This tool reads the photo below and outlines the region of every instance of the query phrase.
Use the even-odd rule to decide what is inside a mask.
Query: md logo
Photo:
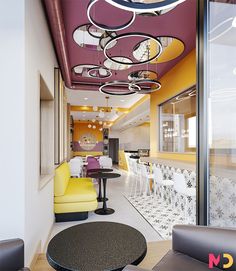
[[[223,261],[224,261],[223,268],[223,269],[227,269],[231,267],[232,266],[234,262],[233,258],[230,254],[224,253],[221,255],[219,255],[215,256],[214,254],[210,253],[209,256],[209,268],[212,269],[213,269],[215,265],[216,267]]]

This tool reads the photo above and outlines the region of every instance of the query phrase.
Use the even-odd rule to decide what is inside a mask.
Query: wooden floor
[[[149,269],[151,270],[160,259],[166,254],[169,249],[171,249],[171,241],[160,241],[156,242],[151,242],[147,244],[148,250],[147,249],[147,254],[145,258],[139,266],[143,268]],[[40,254],[32,271],[53,271],[54,269],[49,266],[47,262],[45,254]]]

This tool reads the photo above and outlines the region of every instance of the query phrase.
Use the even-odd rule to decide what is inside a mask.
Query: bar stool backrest
[[[163,181],[163,175],[161,169],[159,168],[154,164],[152,169],[153,171],[153,175],[154,179],[157,184],[161,184]]]
[[[176,192],[184,194],[187,188],[187,187],[184,175],[180,173],[174,172],[173,175],[174,185],[174,189]]]
[[[142,164],[139,165],[140,169],[140,175],[143,177],[147,177],[148,179],[148,171],[146,165]]]

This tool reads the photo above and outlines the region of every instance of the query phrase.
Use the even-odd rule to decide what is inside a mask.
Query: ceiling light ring
[[[101,66],[97,66],[97,67],[92,68],[88,70],[88,74],[91,78],[98,79],[106,79],[111,77],[112,75],[112,74],[111,70],[110,70],[106,68]],[[92,75],[92,72],[98,70],[98,72],[101,67],[102,69],[106,70],[107,74],[106,76],[102,76],[100,77]]]
[[[141,90],[141,88],[137,85],[134,83],[129,82],[125,81],[110,81],[112,82],[108,82],[104,84],[99,87],[99,90],[102,94],[114,96],[125,96],[137,94],[137,91],[133,91],[132,89],[132,92],[129,88],[130,85],[134,86],[138,89],[136,90]],[[110,86],[114,86],[115,85],[127,85],[128,87],[128,91],[130,92],[122,93],[118,93],[120,92],[114,93],[104,90],[104,87]]]
[[[101,35],[99,42],[99,45],[103,51],[105,46],[102,45],[102,40],[106,38],[110,37],[111,39],[117,36],[118,34],[117,35],[116,31],[105,31],[104,34]],[[107,34],[107,36],[106,37],[103,35]],[[115,36],[112,35],[115,34]]]
[[[170,8],[174,7],[184,2],[186,0],[166,0],[161,2],[155,3],[139,3],[141,2],[136,3],[131,1],[117,0],[104,0],[108,3],[118,8],[120,8],[129,11],[138,12],[142,11],[149,12],[159,11]]]
[[[90,13],[92,8],[99,0],[90,0],[90,1],[87,7],[87,16],[89,20],[92,24],[98,28],[99,28],[105,31],[118,31],[123,30],[131,25],[134,21],[136,17],[136,13],[134,12],[132,12],[132,16],[130,20],[124,24],[119,26],[114,27],[102,24],[97,23],[92,17]]]
[[[146,73],[144,72],[149,73],[155,75],[156,79],[158,77],[158,73],[154,71],[150,70],[140,69],[142,70],[131,71],[133,72],[129,73],[128,78],[128,80],[136,82],[135,81],[146,79],[144,80],[146,80],[149,78],[141,77],[135,77],[135,73]],[[150,80],[152,80],[152,79],[148,79]]]
[[[163,50],[162,45],[159,39],[151,35],[146,33],[134,32],[129,32],[131,33],[127,33],[121,34],[113,38],[107,42],[105,46],[103,51],[106,58],[113,62],[121,65],[125,65],[134,66],[146,64],[158,58],[161,54]],[[113,59],[118,57],[116,56],[109,56],[107,52],[108,48],[112,42],[128,37],[142,37],[147,38],[142,41],[142,42],[146,40],[150,39],[154,41],[158,44],[160,50],[159,51],[159,52],[152,57],[150,59],[138,62],[133,62],[129,63],[127,62],[123,62],[115,59]],[[123,56],[123,57],[127,58],[124,56]],[[119,57],[121,57],[120,55]]]
[[[162,61],[158,62],[159,59],[156,60],[158,61],[154,64],[159,64],[168,62],[174,60],[182,55],[185,51],[186,47],[186,43],[180,38],[174,35],[159,35],[155,37],[160,40],[162,44],[163,48],[164,51],[165,45],[163,43],[163,38],[169,38],[176,41],[181,44],[182,48],[181,52],[177,54],[173,57],[169,58],[166,59],[168,60],[160,60]],[[169,44],[167,47],[168,48]],[[151,64],[153,64],[152,62]]]
[[[99,66],[100,65],[90,64],[92,63],[88,64],[90,63],[85,64],[81,63],[83,64],[78,64],[73,66],[71,69],[74,74],[74,75],[83,77],[83,76],[76,72],[75,69],[75,68],[84,66],[85,67],[86,67],[86,65],[88,70],[94,68],[98,68]],[[89,67],[89,66],[93,66],[94,67]]]
[[[160,82],[156,80],[144,79],[145,80],[141,80],[135,81],[135,85],[139,86],[140,88],[140,90],[135,91],[140,94],[146,94],[151,93],[157,91],[161,89],[161,84]],[[156,88],[154,89],[149,90],[145,91],[145,90],[141,88],[139,84],[144,84],[142,83],[146,83],[155,84],[156,86]],[[132,84],[131,86],[130,84],[129,88],[132,92]]]
[[[106,32],[108,31],[104,31],[104,33],[103,33],[99,36],[97,36],[93,34],[92,33],[90,30],[91,27],[93,26],[97,27],[91,23],[90,23],[88,24],[87,25],[87,31],[90,36],[97,39],[101,39],[99,38]],[[101,30],[100,27],[99,29]]]
[[[82,46],[76,41],[76,37],[75,35],[76,31],[80,30],[83,26],[84,27],[87,29],[83,31],[86,32],[90,35],[90,36],[97,39],[101,38],[92,34],[91,33],[88,29],[92,26],[94,25],[91,23],[85,23],[87,24],[83,24],[78,26],[73,30],[72,34],[72,38],[76,45],[77,45],[82,49],[91,50],[96,51],[94,50],[100,51],[104,50],[101,48],[93,49],[86,47],[86,43],[81,43],[85,45],[85,46]],[[104,34],[103,32],[102,35]],[[105,30],[104,32],[106,32]]]

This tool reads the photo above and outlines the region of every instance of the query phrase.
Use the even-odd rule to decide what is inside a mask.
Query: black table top
[[[90,169],[87,171],[89,175],[91,173],[102,172],[111,172],[114,170],[110,168],[98,168],[96,169]]]
[[[71,227],[57,234],[49,243],[47,251],[47,258],[49,263],[54,269],[64,271],[112,271],[122,270],[126,265],[131,264],[137,265],[142,261],[146,254],[147,250],[146,240],[140,232],[130,226],[118,223],[110,222],[93,222],[91,223],[85,223]]]
[[[100,173],[93,173],[89,174],[89,177],[97,179],[98,178],[104,178],[108,179],[117,178],[121,176],[120,174],[116,173],[112,173],[106,172],[108,173],[102,172],[98,172]]]

